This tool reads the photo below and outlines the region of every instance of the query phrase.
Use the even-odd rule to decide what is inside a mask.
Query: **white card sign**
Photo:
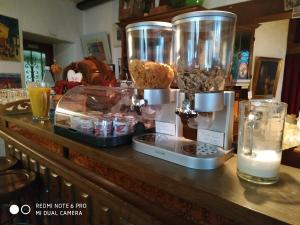
[[[78,72],[80,73],[77,73],[73,70],[69,70],[67,73],[67,77],[68,81],[77,82],[81,82],[83,77],[82,74],[83,73]]]
[[[224,133],[220,132],[212,131],[210,130],[198,129],[197,136],[197,141],[198,141],[210,144],[219,146],[220,147],[224,148]]]
[[[175,136],[176,132],[176,125],[174,123],[170,123],[158,121],[155,121],[156,132],[159,133],[165,134],[173,136]]]

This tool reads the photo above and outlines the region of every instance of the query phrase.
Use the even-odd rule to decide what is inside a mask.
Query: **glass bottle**
[[[50,71],[50,67],[49,66],[45,66],[43,75],[42,80],[44,82],[48,84],[50,88],[51,87],[54,87],[55,85],[55,84],[54,80]]]
[[[201,5],[203,4],[203,0],[185,0],[185,4],[186,6]]]

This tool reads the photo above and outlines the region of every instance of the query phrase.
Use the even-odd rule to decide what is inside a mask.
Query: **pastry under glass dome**
[[[56,106],[54,122],[54,128],[55,132],[62,135],[80,142],[88,144],[95,147],[110,147],[130,143],[132,135],[137,133],[141,133],[154,127],[154,122],[150,119],[138,114],[136,110],[132,107],[132,97],[134,94],[134,89],[130,88],[95,86],[76,86],[63,95]]]

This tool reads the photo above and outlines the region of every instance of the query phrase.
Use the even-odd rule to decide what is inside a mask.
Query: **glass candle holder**
[[[28,99],[28,95],[26,89],[19,88],[15,88],[13,89],[4,89],[0,90],[0,104],[4,105],[6,104],[20,100]]]
[[[254,183],[265,184],[271,184],[277,182],[279,178],[279,171],[282,152],[281,148],[282,144],[284,125],[287,107],[286,103],[279,102],[271,100],[252,100],[248,101],[244,101],[240,102],[239,130],[238,135],[237,171],[238,176],[241,178]]]

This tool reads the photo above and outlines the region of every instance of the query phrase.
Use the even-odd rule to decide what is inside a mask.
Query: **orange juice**
[[[35,119],[41,120],[45,120],[49,119],[48,115],[50,106],[50,91],[51,89],[47,87],[31,86],[29,86],[28,89],[29,96],[31,104],[32,112],[34,120]]]

